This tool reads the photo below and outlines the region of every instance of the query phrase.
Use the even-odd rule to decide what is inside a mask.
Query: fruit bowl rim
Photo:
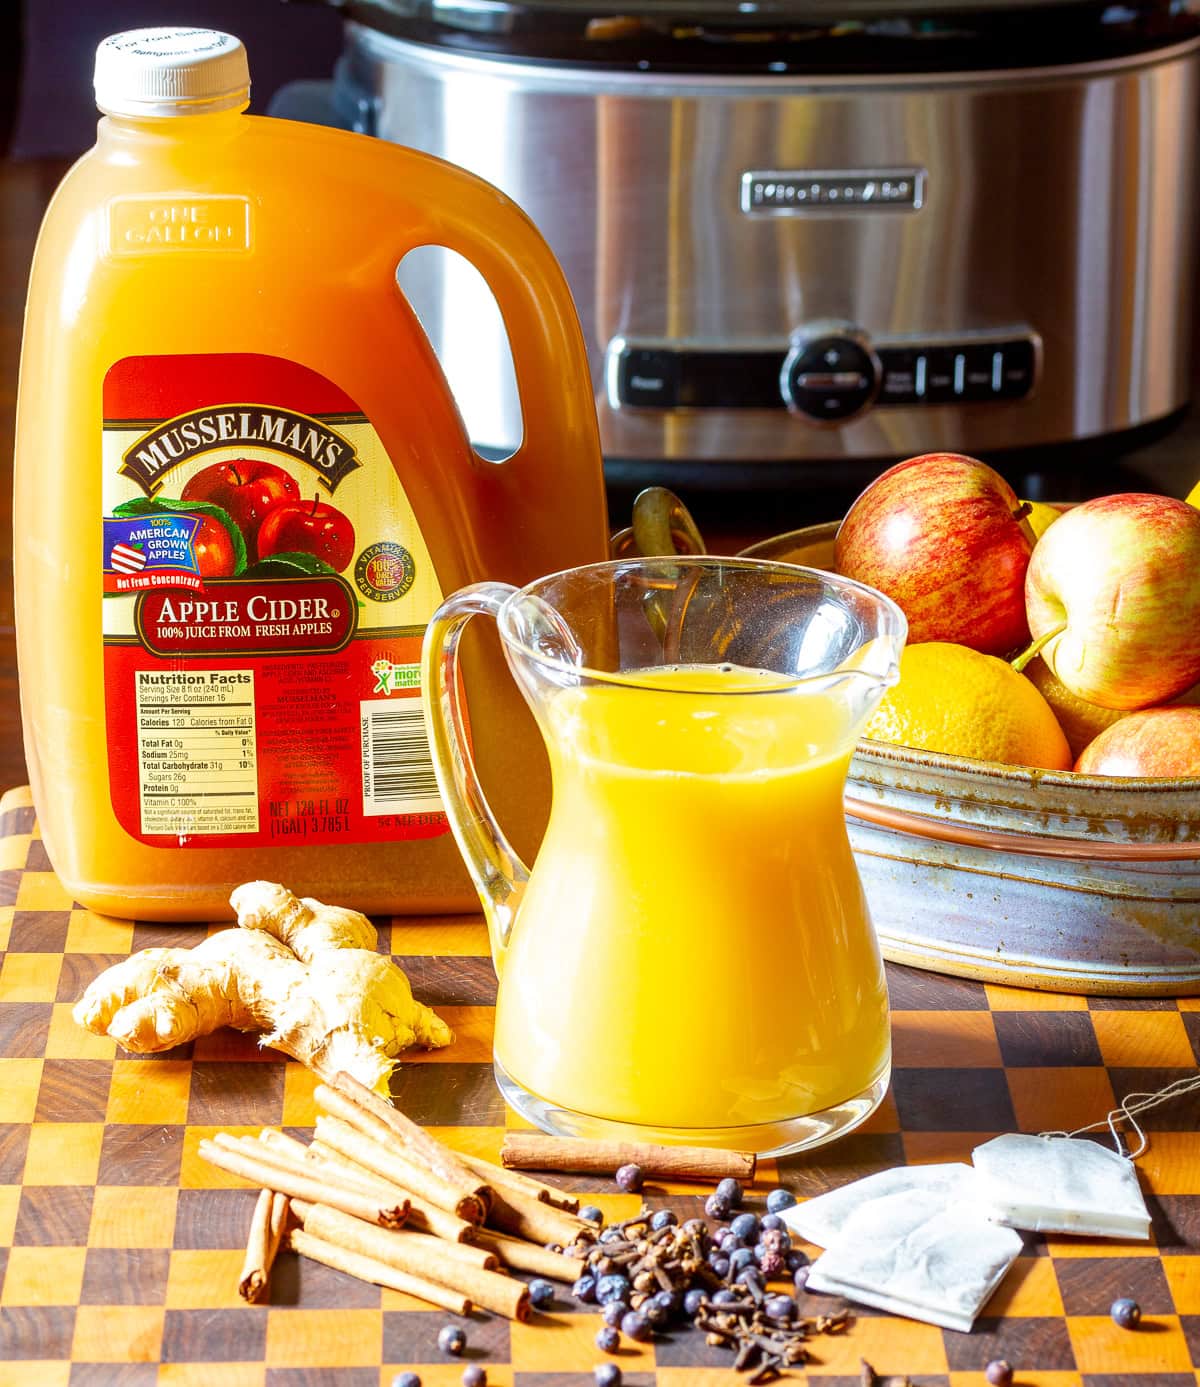
[[[863,737],[857,745],[855,755],[865,755],[884,761],[897,761],[954,772],[982,773],[1004,782],[1020,782],[1032,788],[1047,783],[1067,789],[1091,788],[1109,793],[1128,793],[1171,790],[1200,794],[1200,777],[1126,777],[1104,776],[1070,770],[1055,770],[1016,763],[1006,763],[950,753],[939,753]]]

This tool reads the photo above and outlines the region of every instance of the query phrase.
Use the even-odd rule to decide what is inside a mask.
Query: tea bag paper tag
[[[903,1192],[917,1192],[936,1197],[944,1205],[954,1202],[979,1203],[983,1200],[978,1173],[966,1164],[950,1163],[930,1165],[908,1166],[885,1170],[852,1182],[783,1211],[781,1216],[790,1231],[821,1247],[829,1247],[839,1236],[849,1218],[861,1207],[872,1200]]]
[[[909,1189],[874,1198],[854,1210],[831,1245],[812,1266],[806,1286],[813,1291],[840,1294],[858,1302],[946,1328],[966,1332],[1021,1250],[1023,1242],[1016,1232],[988,1221],[984,1212],[968,1203],[949,1202],[941,1192]]]
[[[1024,1134],[1007,1134],[996,1138],[975,1149],[972,1156],[987,1202],[994,1207],[997,1221],[1009,1227],[1037,1231],[1141,1239],[1149,1239],[1150,1218],[1132,1162],[1116,1152],[1091,1141],[1061,1136],[1042,1137]]]

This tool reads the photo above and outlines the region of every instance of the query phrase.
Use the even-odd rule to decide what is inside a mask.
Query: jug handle
[[[484,581],[461,589],[442,604],[426,629],[422,654],[422,698],[434,769],[441,797],[456,841],[481,901],[488,927],[494,965],[499,975],[529,871],[499,826],[480,784],[469,746],[463,714],[458,646],[466,622],[478,614],[496,618],[505,600],[517,590],[510,585]]]
[[[422,244],[441,245],[464,256],[481,273],[498,303],[510,343],[523,421],[522,443],[504,463],[480,462],[489,484],[502,489],[515,485],[535,506],[539,472],[549,481],[577,460],[596,464],[578,469],[580,476],[591,475],[594,492],[591,509],[597,517],[594,559],[607,557],[606,502],[601,468],[599,429],[591,391],[560,389],[561,380],[590,380],[591,372],[581,327],[565,274],[538,229],[516,203],[477,176],[414,151],[403,151],[420,161],[427,194],[423,199],[424,219],[408,232],[409,249]],[[439,175],[446,187],[437,191]]]

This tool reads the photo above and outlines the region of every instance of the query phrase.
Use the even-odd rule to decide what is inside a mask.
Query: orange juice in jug
[[[199,29],[148,29],[108,38],[97,52],[98,143],[68,173],[46,216],[32,266],[19,387],[15,491],[15,567],[22,704],[31,781],[47,851],[68,892],[89,908],[154,920],[226,916],[232,886],[262,876],[371,912],[471,909],[475,901],[438,798],[420,713],[420,636],[443,595],[485,576],[521,584],[540,574],[604,557],[607,533],[599,447],[586,354],[568,289],[550,251],[527,218],[492,186],[439,160],[361,136],[249,115],[245,51],[235,37]],[[493,289],[508,329],[525,417],[524,442],[506,463],[485,462],[473,451],[436,358],[394,278],[399,259],[418,244],[444,245],[472,260]],[[503,668],[498,644],[472,635],[463,668],[472,743],[488,793],[531,853],[545,818],[549,790],[532,723]]]

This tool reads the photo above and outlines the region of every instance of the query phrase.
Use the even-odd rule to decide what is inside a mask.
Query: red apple
[[[300,498],[297,482],[282,468],[270,462],[241,458],[213,464],[196,473],[183,488],[181,498],[185,501],[202,501],[220,506],[242,530],[250,562],[257,556],[256,542],[260,526],[268,511],[281,501]]]
[[[1152,709],[1129,714],[1102,733],[1084,749],[1074,768],[1079,772],[1104,776],[1191,778],[1200,777],[1200,707],[1174,707]]]
[[[1041,655],[1061,683],[1078,697],[1111,709],[1141,709],[1169,701],[1200,681],[1200,511],[1175,498],[1134,493],[1101,497],[1068,510],[1039,540],[1025,580],[1029,625],[1034,641],[1044,640]]]
[[[258,534],[258,553],[261,558],[287,552],[304,552],[316,555],[339,573],[351,562],[355,549],[355,536],[352,523],[344,513],[315,497],[312,501],[303,500],[282,502],[272,508],[263,521]]]
[[[966,645],[987,654],[1004,655],[1028,642],[1023,583],[1035,539],[1020,501],[1002,477],[981,461],[955,454],[929,454],[899,463],[882,474],[853,503],[836,535],[834,565],[837,572],[881,590],[901,607],[909,622],[909,642],[944,641]]]
[[[233,541],[228,531],[222,523],[210,515],[199,514],[193,517],[199,522],[192,541],[192,545],[201,578],[227,577],[233,575],[236,564],[236,556]]]

